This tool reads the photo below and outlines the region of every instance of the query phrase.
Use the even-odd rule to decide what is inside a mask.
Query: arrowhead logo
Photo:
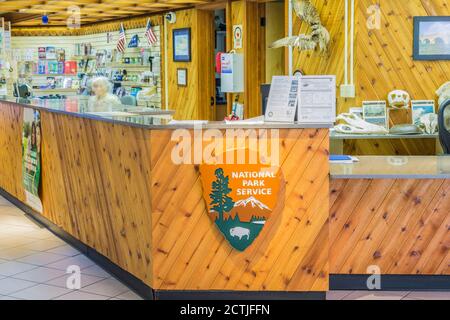
[[[281,183],[280,171],[278,167],[260,164],[217,164],[211,165],[202,163],[200,170],[204,198],[206,202],[208,213],[216,226],[232,246],[232,247],[242,252],[254,242],[266,224],[277,202],[277,198]]]

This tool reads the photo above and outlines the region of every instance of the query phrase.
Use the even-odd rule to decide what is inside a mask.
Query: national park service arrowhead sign
[[[234,248],[242,252],[253,243],[267,223],[277,202],[281,181],[279,168],[258,164],[228,164],[216,165],[201,164],[200,171],[204,197],[208,212],[215,225]]]

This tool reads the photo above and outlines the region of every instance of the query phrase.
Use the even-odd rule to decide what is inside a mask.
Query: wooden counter
[[[412,282],[425,275],[440,276],[440,282],[447,290],[450,285],[450,202],[449,157],[359,157],[361,161],[355,164],[341,165],[331,165],[330,228],[330,273],[340,275],[362,275],[370,273],[374,265],[384,275],[415,276],[406,280]],[[428,288],[432,287],[432,279],[427,278]]]
[[[176,142],[171,140],[173,129],[153,130],[41,110],[42,140],[42,188],[43,216],[66,232],[155,290],[171,290],[287,292],[324,291],[328,290],[328,205],[329,194],[328,159],[328,129],[279,129],[280,164],[283,180],[277,206],[260,235],[248,249],[242,252],[233,249],[215,227],[208,215],[202,193],[202,186],[197,165],[175,165],[170,158]],[[0,102],[0,188],[24,203],[21,175],[21,138],[23,107],[14,103]]]

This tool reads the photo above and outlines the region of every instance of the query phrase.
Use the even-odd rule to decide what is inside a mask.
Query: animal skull
[[[335,126],[334,128],[336,132],[346,134],[387,134],[388,130],[384,127],[367,122],[362,119],[356,115],[351,113],[343,113],[336,118],[346,123],[344,124],[340,124]]]
[[[408,109],[409,107],[410,100],[410,96],[408,92],[401,90],[395,90],[391,92],[390,92],[388,96],[388,99],[390,107],[396,109]]]
[[[437,115],[433,113],[434,114],[429,114],[423,115],[420,119],[420,123],[419,127],[424,133],[431,134],[438,132],[438,117]]]

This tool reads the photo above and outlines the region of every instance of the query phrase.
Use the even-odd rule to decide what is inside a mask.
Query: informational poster
[[[242,49],[243,47],[243,42],[242,44],[243,38],[243,26],[241,25],[233,25],[233,48],[236,49]]]
[[[300,78],[291,76],[273,76],[265,115],[265,121],[280,122],[294,122],[297,108],[297,102]]]
[[[336,120],[336,77],[332,75],[327,76],[302,76],[300,82],[298,93],[298,121],[304,123],[334,123]]]
[[[41,178],[41,124],[39,111],[29,108],[24,108],[22,136],[22,168],[23,184],[25,192],[26,203],[32,208],[38,212],[42,213],[42,203],[39,197],[39,190]]]

